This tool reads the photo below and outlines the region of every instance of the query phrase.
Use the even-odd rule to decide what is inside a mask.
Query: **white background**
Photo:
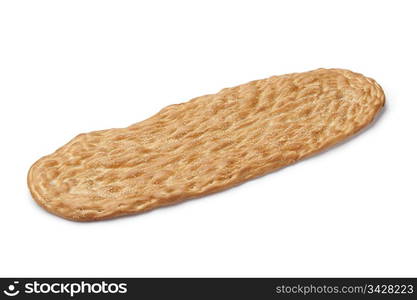
[[[1,106],[0,191],[0,276],[347,276],[417,276],[417,199],[416,194],[417,40],[416,1],[89,1],[4,1],[0,2],[0,100]],[[95,223],[76,223],[53,216],[36,205],[29,195],[26,180],[28,168],[38,158],[51,152],[79,133],[114,127],[124,127],[151,116],[165,106],[252,80],[285,73],[306,71],[321,67],[347,68],[374,78],[383,86],[387,99],[386,108],[373,126],[355,138],[322,154],[277,172],[221,193],[140,215]]]

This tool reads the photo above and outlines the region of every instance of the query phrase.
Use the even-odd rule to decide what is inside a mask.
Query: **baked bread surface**
[[[329,147],[353,135],[370,123],[381,109],[385,99],[383,91],[375,81],[360,74],[341,69],[319,69],[314,71],[276,76],[224,89],[216,94],[201,96],[184,103],[168,106],[150,118],[125,128],[102,130],[78,135],[68,143],[51,154],[41,158],[31,167],[28,176],[28,184],[32,195],[37,203],[53,214],[72,220],[83,221],[99,220],[129,214],[134,214],[222,190],[286,166]]]

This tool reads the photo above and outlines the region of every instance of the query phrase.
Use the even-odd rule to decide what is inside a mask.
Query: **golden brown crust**
[[[168,106],[152,117],[148,119],[125,128],[97,131],[79,135],[55,152],[38,160],[31,168],[28,175],[28,184],[33,198],[48,211],[64,218],[80,221],[97,220],[141,212],[222,190],[288,165],[324,149],[354,134],[371,122],[384,104],[384,94],[380,86],[373,80],[351,71],[339,69],[319,69],[314,71],[276,76],[225,89],[216,94],[202,96],[181,104]]]

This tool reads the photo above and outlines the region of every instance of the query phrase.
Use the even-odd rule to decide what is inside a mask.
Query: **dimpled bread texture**
[[[201,96],[184,103],[168,106],[147,120],[132,125],[126,128],[102,130],[79,135],[53,153],[38,160],[31,168],[28,175],[28,184],[33,198],[49,212],[68,219],[80,221],[97,220],[141,212],[219,191],[286,166],[329,147],[353,135],[372,121],[384,104],[384,92],[374,80],[350,71],[339,69],[319,69],[313,71],[272,77],[221,90],[216,94]]]

